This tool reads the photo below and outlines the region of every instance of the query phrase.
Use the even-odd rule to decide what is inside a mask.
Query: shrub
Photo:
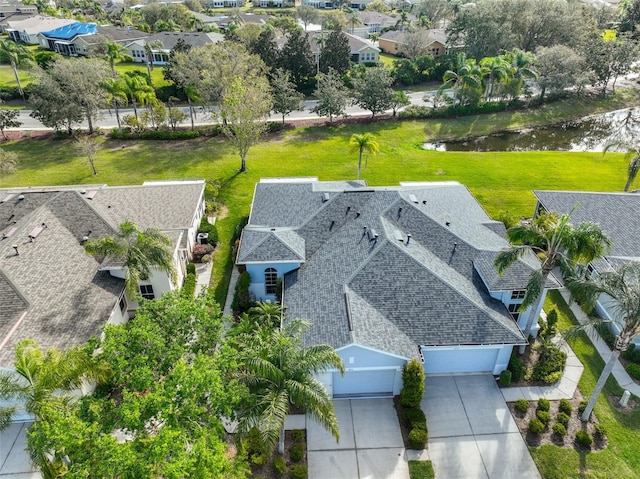
[[[239,275],[236,285],[233,300],[231,306],[235,316],[247,311],[251,307],[252,303],[249,291],[249,287],[251,282],[251,277],[249,273],[245,271],[245,272]]]
[[[307,479],[308,475],[308,470],[306,466],[302,465],[295,465],[290,468],[290,475],[291,479]]]
[[[292,462],[299,462],[303,459],[305,450],[305,445],[303,444],[297,443],[292,445],[289,451],[290,455],[290,458]]]
[[[601,441],[605,439],[606,437],[606,430],[604,426],[600,423],[596,423],[594,426],[594,436],[597,440]]]
[[[541,381],[550,384],[560,379],[566,362],[567,354],[556,347],[552,345],[543,345],[540,357],[532,372],[532,380]]]
[[[545,425],[545,426],[549,424],[551,420],[551,416],[549,412],[545,411],[537,410],[536,415],[537,419]]]
[[[284,458],[280,456],[278,456],[274,458],[273,463],[273,467],[276,474],[280,477],[284,476],[287,470],[287,467],[286,462]]]
[[[556,328],[558,320],[558,314],[556,310],[552,308],[547,315],[547,327],[555,333]]]
[[[213,255],[211,254],[204,254],[206,255],[202,256],[201,261],[203,263],[208,263],[212,261],[213,257]]]
[[[522,379],[523,373],[523,367],[521,362],[514,353],[511,356],[508,367],[512,374],[512,378],[511,378],[513,382],[518,382]]]
[[[424,391],[425,383],[425,375],[423,366],[415,357],[404,366],[402,375],[403,385],[400,393],[402,405],[408,407],[419,407]]]
[[[500,374],[499,378],[499,382],[501,386],[508,386],[511,384],[512,372],[507,369],[508,370],[503,370]]]
[[[563,412],[559,412],[556,418],[558,423],[560,423],[566,427],[569,423],[570,421],[570,416]]]
[[[193,298],[195,293],[196,285],[196,274],[189,273],[185,278],[181,291],[181,296],[184,298]]]
[[[570,416],[571,415],[573,411],[573,407],[570,401],[564,398],[560,400],[559,405],[559,411],[566,414]]]
[[[538,434],[544,431],[545,427],[545,423],[544,425],[539,419],[535,418],[534,418],[530,420],[528,425],[528,429],[531,433]]]
[[[579,430],[576,434],[576,443],[580,446],[586,448],[590,448],[593,442],[593,439],[591,435],[585,430]]]
[[[566,436],[567,433],[565,425],[561,423],[557,423],[552,426],[553,433],[554,433],[559,436],[562,437]]]
[[[300,442],[304,441],[305,437],[305,430],[303,429],[297,429],[292,431],[292,438],[294,442]]]
[[[615,336],[612,332],[608,323],[602,323],[597,325],[595,329],[602,339],[608,345],[611,350],[615,341]]]
[[[640,365],[635,363],[631,363],[627,365],[626,369],[630,376],[631,376],[636,379],[640,379]]]
[[[263,453],[259,454],[256,454],[251,456],[251,463],[257,466],[260,466],[264,465],[267,460],[267,455]]]
[[[549,411],[550,409],[550,402],[548,399],[544,398],[540,398],[537,403],[537,410],[540,411]]]
[[[242,442],[242,447],[248,456],[258,455],[264,453],[266,448],[265,444],[258,429],[254,428],[249,431],[246,438]]]
[[[186,270],[187,274],[196,274],[196,267],[194,263],[189,263],[188,265],[187,263]]]
[[[631,358],[631,360],[632,362],[640,364],[640,348],[636,348]]]
[[[578,410],[579,414],[582,414],[586,408],[588,404],[588,400],[584,399],[579,403]]]
[[[129,140],[143,139],[162,140],[183,140],[197,138],[202,134],[197,130],[174,131],[160,130],[146,130],[137,132],[125,131],[126,130],[118,131],[116,128],[110,131],[109,135],[112,139]]]
[[[408,444],[410,449],[424,449],[427,442],[428,436],[428,432],[424,429],[421,428],[411,429],[408,439]]]
[[[525,399],[518,399],[515,403],[515,409],[520,412],[522,413],[526,413],[528,411],[529,407],[529,401]]]
[[[405,423],[406,427],[410,430],[415,429],[426,429],[426,417],[422,409],[418,408],[403,408],[403,416]]]
[[[211,244],[200,244],[198,243],[194,245],[192,256],[194,262],[201,262],[203,257],[206,255],[210,255],[213,252],[214,248]]]
[[[215,224],[211,224],[206,216],[202,216],[198,230],[199,233],[207,233],[208,235],[207,241],[210,245],[215,246],[218,242],[218,233]]]

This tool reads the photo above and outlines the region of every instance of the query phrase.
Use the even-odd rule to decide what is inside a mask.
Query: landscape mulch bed
[[[251,470],[251,477],[258,479],[276,479],[289,478],[290,476],[288,472],[281,476],[276,473],[273,466],[273,460],[279,456],[276,449],[274,452],[263,465],[259,466],[252,465]],[[293,440],[293,431],[285,431],[285,439],[284,454],[283,456],[289,469],[293,465],[303,465],[307,467],[307,441],[306,431],[305,429],[304,440],[304,456],[301,461],[297,462],[290,461],[290,451],[291,447],[296,441]]]

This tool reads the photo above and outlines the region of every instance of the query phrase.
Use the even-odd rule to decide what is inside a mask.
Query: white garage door
[[[348,371],[342,376],[338,373],[334,373],[333,378],[333,393],[334,397],[374,396],[392,396],[396,372],[393,368],[384,370]]]
[[[422,347],[422,352],[424,359],[424,366],[426,374],[433,373],[463,373],[488,372],[493,373],[499,353],[499,348],[468,348],[450,349]]]

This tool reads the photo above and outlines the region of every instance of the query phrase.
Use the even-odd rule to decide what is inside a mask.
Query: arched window
[[[276,294],[277,274],[277,270],[274,268],[267,268],[265,271],[265,290],[266,294]]]

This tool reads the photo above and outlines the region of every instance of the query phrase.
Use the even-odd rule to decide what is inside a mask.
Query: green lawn
[[[2,64],[0,67],[0,87],[13,87],[17,86],[17,84],[13,70],[11,66],[7,64]],[[22,69],[18,69],[18,73],[21,83],[23,87],[31,82],[31,77],[28,71]]]
[[[544,479],[623,478],[640,478],[640,410],[637,406],[631,414],[624,414],[617,411],[605,397],[612,395],[621,396],[622,390],[611,376],[597,402],[595,412],[598,419],[606,428],[609,444],[607,448],[598,452],[579,452],[573,449],[560,448],[552,445],[546,445],[539,448],[531,448],[531,453]],[[571,345],[574,351],[585,367],[579,386],[581,392],[587,397],[594,387],[604,363],[586,335],[582,334]],[[551,292],[545,304],[546,312],[554,307],[559,311],[559,329],[565,329],[577,323],[573,315],[558,292]]]
[[[143,72],[146,76],[148,72],[147,69],[146,64],[142,63],[137,63],[129,62],[127,63],[117,63],[115,67],[118,74],[122,75],[126,72],[131,71],[138,71]],[[163,76],[163,68],[160,64],[151,71],[151,77],[153,85],[156,88],[166,86],[170,83],[166,81]]]

